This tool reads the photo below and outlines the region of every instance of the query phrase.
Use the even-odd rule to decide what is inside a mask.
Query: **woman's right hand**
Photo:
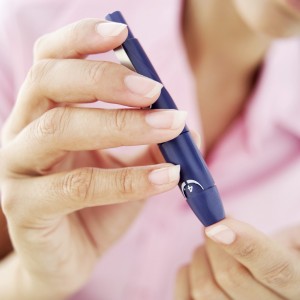
[[[6,216],[14,249],[13,259],[19,291],[24,299],[59,299],[72,294],[86,282],[98,257],[123,233],[142,207],[142,201],[135,201],[169,190],[178,184],[180,167],[162,163],[162,158],[156,153],[155,146],[149,146],[144,154],[125,164],[102,150],[127,145],[152,145],[172,139],[182,132],[185,121],[185,113],[172,110],[168,111],[142,110],[138,108],[150,106],[160,95],[161,84],[141,76],[118,64],[106,62],[85,60],[86,55],[112,50],[124,41],[128,32],[124,25],[93,19],[86,19],[41,37],[36,44],[34,54],[34,63],[20,91],[14,108],[3,130],[0,158],[0,169],[3,210]],[[75,107],[75,104],[93,102],[98,100],[133,107],[133,109],[113,109],[109,110]]]

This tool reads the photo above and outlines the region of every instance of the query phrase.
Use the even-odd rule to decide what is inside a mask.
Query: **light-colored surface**
[[[7,12],[8,10],[8,1],[6,0],[0,0],[0,21]]]

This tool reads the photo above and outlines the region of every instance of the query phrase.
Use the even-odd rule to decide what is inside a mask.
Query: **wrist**
[[[23,267],[16,253],[12,253],[6,258],[0,262],[0,299],[4,299],[15,300],[19,299],[28,300],[33,300],[37,299],[41,300],[52,300],[54,299],[59,300],[63,300],[69,297],[72,293],[66,291],[58,288],[53,284],[50,283],[44,278],[42,276],[38,277],[31,274],[25,269]]]

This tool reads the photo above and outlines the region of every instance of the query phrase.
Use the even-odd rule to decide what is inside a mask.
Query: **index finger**
[[[105,21],[100,19],[84,19],[68,25],[58,30],[44,35],[37,40],[34,47],[34,60],[37,61],[42,59],[61,58],[82,58],[90,54],[93,54],[106,52],[115,48],[124,42],[128,33],[126,25],[118,23]]]
[[[225,251],[247,268],[258,281],[285,297],[289,299],[298,299],[300,291],[299,283],[300,277],[300,267],[296,260],[296,256],[267,236],[247,224],[231,219],[225,219],[217,224],[207,227],[205,231],[207,236],[216,242],[222,245]]]

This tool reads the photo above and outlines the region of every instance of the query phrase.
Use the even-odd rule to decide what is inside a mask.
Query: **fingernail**
[[[217,225],[210,229],[206,229],[205,231],[207,236],[209,237],[216,242],[223,244],[229,245],[235,241],[236,235],[234,231],[233,231],[228,227],[224,225]]]
[[[102,22],[104,23],[100,23],[96,26],[96,30],[101,36],[106,37],[113,37],[119,35],[127,26],[127,25],[119,23],[113,22]]]
[[[195,143],[198,149],[202,150],[202,145],[201,136],[196,132],[194,130],[192,136]]]
[[[150,112],[146,114],[145,120],[151,127],[159,129],[177,129],[183,126],[184,126],[185,121],[187,116],[187,112],[185,111],[172,110],[168,111],[160,111]]]
[[[163,86],[162,84],[146,77],[133,75],[128,75],[130,76],[126,76],[124,80],[125,84],[129,90],[133,93],[149,98],[151,98],[157,95],[159,95],[161,90]]]
[[[174,181],[179,181],[180,165],[175,165],[177,166],[168,167],[152,171],[149,175],[148,177],[149,177],[150,182],[156,185],[161,185],[170,183]]]

